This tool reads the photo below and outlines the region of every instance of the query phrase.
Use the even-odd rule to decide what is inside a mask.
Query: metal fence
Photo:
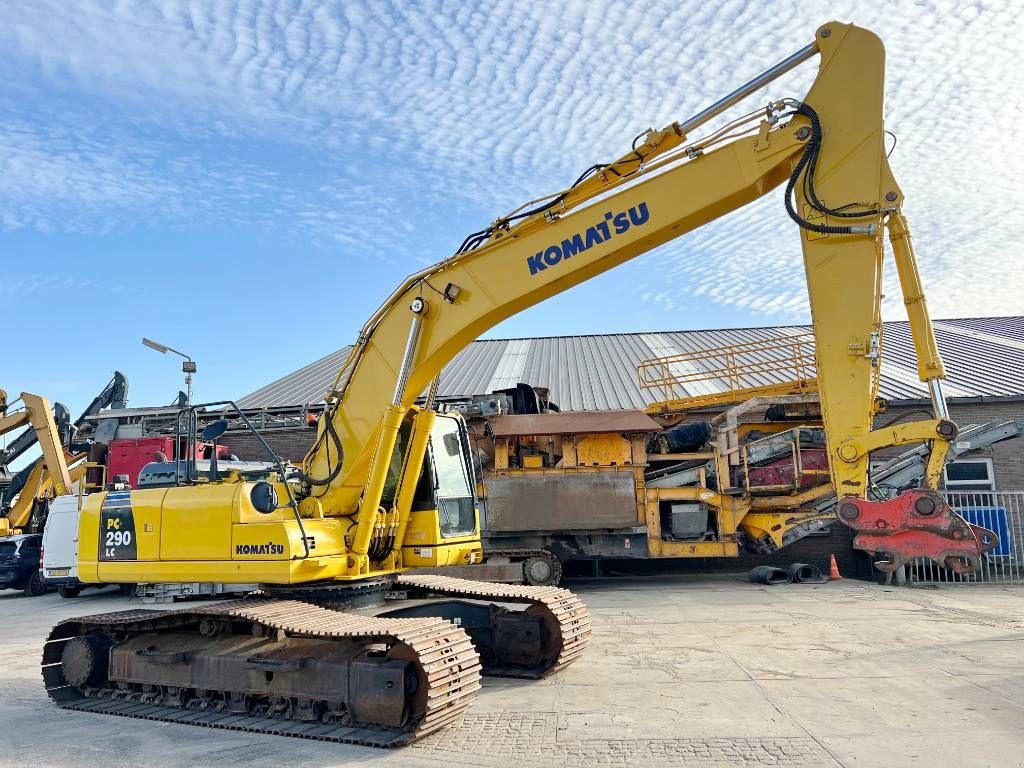
[[[999,538],[999,544],[983,556],[980,568],[973,574],[963,575],[957,574],[926,559],[914,560],[909,567],[908,580],[909,585],[992,583],[997,584],[1024,584],[1024,491],[1001,492],[991,491],[943,491],[946,501],[969,522],[996,532]]]

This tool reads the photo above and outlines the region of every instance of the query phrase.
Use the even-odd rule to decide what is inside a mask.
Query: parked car
[[[79,516],[78,497],[73,495],[56,497],[51,501],[43,535],[43,548],[42,571],[47,585],[56,587],[61,597],[69,598],[77,597],[83,588],[107,586],[84,583],[78,579],[77,561]],[[136,584],[124,584],[119,586],[123,594],[130,595],[134,593]]]
[[[0,589],[20,589],[30,596],[38,596],[47,592],[47,586],[40,572],[40,565],[42,534],[23,534],[0,539]]]

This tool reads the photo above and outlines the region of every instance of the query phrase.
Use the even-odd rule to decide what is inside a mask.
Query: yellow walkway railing
[[[678,354],[642,361],[637,365],[638,383],[642,390],[658,390],[659,400],[646,408],[647,412],[663,414],[733,403],[758,396],[799,394],[817,391],[813,333],[801,333]]]

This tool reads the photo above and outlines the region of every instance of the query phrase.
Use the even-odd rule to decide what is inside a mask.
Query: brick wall
[[[796,562],[804,562],[818,566],[824,573],[828,573],[830,555],[834,554],[841,573],[845,576],[855,576],[859,578],[872,578],[871,568],[864,554],[853,549],[853,530],[836,521],[829,527],[828,533],[808,536],[771,555],[759,555],[741,554],[739,558],[697,559],[685,570],[715,572],[748,570],[759,564],[786,565]]]
[[[969,457],[985,457],[992,458],[997,490],[1024,490],[1024,437],[998,443],[986,449],[971,453]],[[1024,421],[1024,402],[995,401],[997,402],[969,404],[950,404],[950,414],[952,419],[962,427],[997,420],[1013,420]],[[913,407],[897,406],[876,417],[876,428],[896,417],[913,409]],[[889,451],[884,454],[880,452],[877,457],[882,458],[895,452]],[[923,414],[908,418],[924,418]]]
[[[317,432],[313,428],[300,427],[287,429],[269,430],[260,433],[269,446],[285,460],[298,463],[302,460],[312,445]],[[231,448],[231,452],[244,460],[264,461],[268,459],[264,448],[252,433],[247,431],[227,432],[221,442]]]

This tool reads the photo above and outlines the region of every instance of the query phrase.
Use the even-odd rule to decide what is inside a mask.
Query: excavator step
[[[172,611],[134,610],[70,619],[56,625],[43,647],[42,674],[47,692],[57,705],[72,710],[380,747],[393,747],[410,743],[460,718],[480,690],[480,660],[465,631],[438,618],[389,618],[347,614],[303,602],[252,598],[211,606]],[[227,678],[237,680],[237,688],[216,687]],[[344,680],[344,689],[330,689],[333,680]],[[315,689],[307,699],[301,691]]]

